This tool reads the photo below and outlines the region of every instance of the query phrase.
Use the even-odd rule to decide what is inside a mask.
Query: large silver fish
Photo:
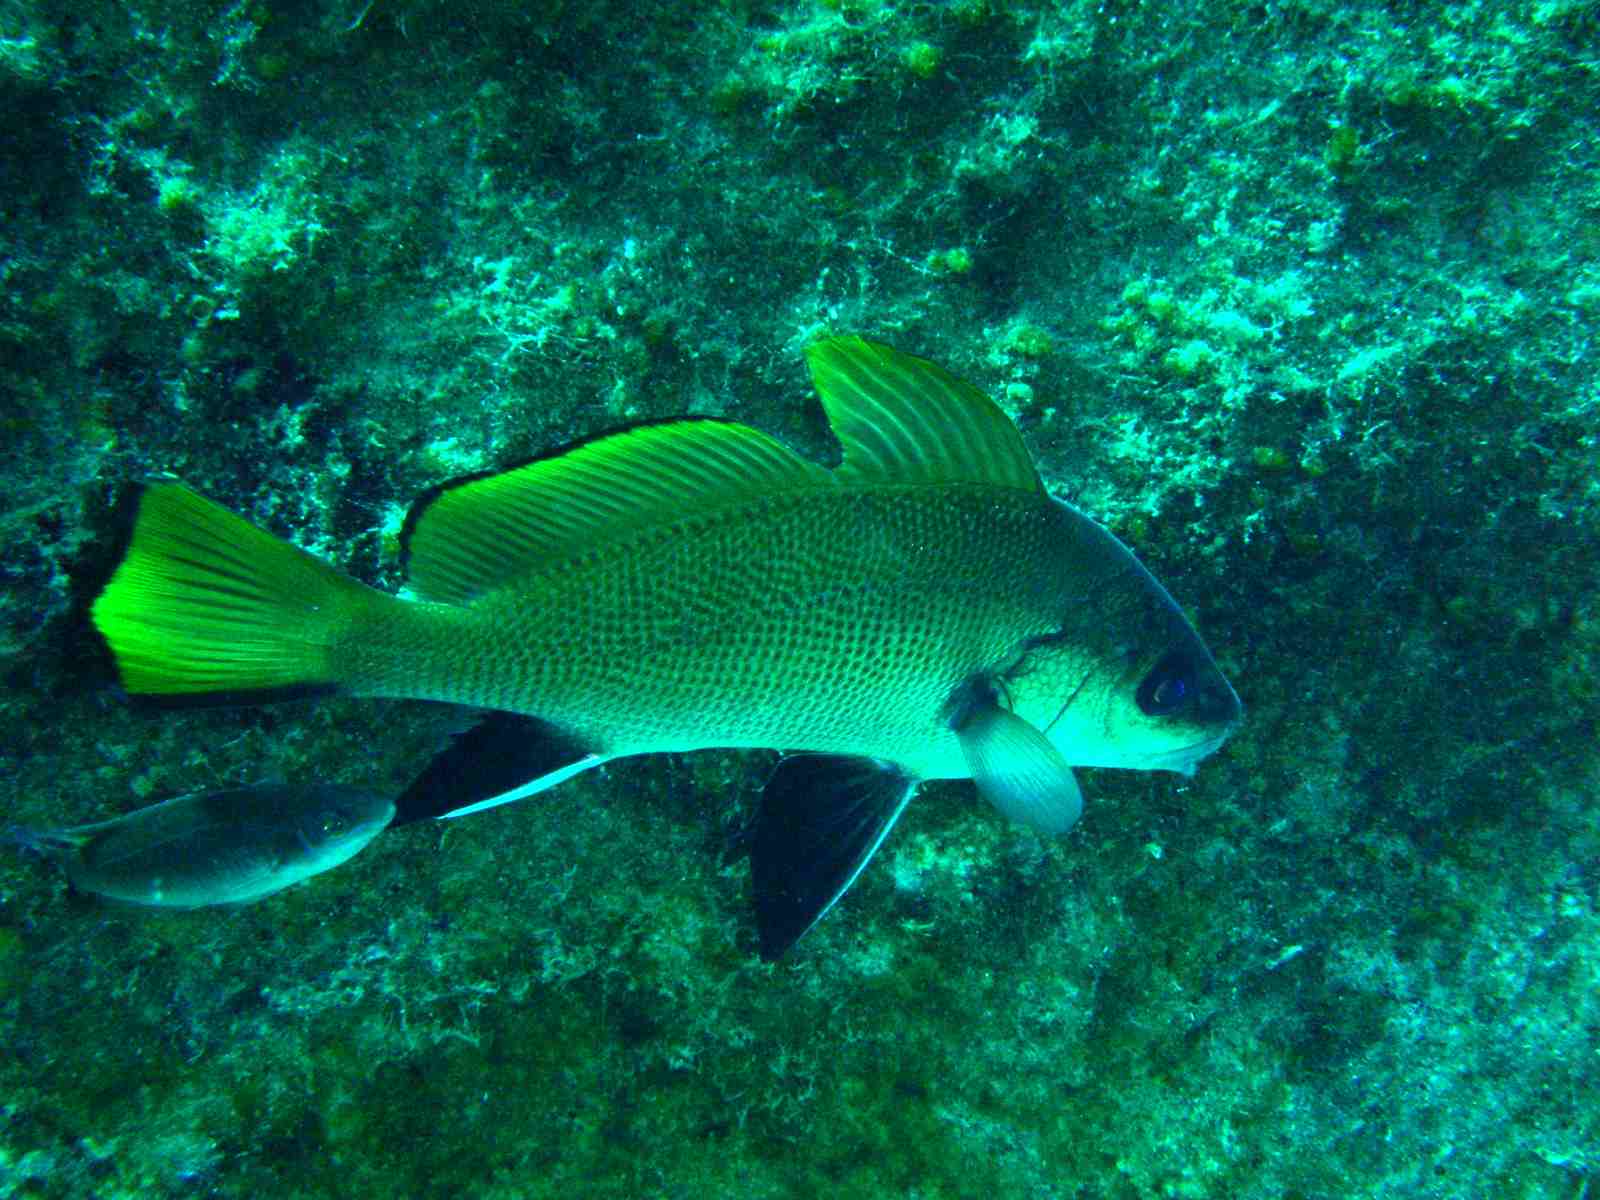
[[[815,752],[785,759],[766,789],[752,847],[762,953],[778,955],[823,914],[855,879],[924,779],[969,778],[1006,815],[1052,833],[1068,829],[1082,810],[1073,765],[1187,771],[1222,744],[1241,715],[1237,697],[1169,595],[1109,532],[1044,491],[1016,426],[985,396],[932,363],[859,338],[842,336],[809,347],[806,360],[844,457],[832,470],[809,462],[758,430],[726,421],[684,420],[620,430],[512,470],[443,484],[417,501],[403,531],[411,598],[378,593],[176,484],[143,491],[127,554],[92,608],[128,691],[180,699],[265,699],[317,690],[450,701],[509,713],[461,739],[399,802],[399,821],[475,810],[540,790],[621,755],[718,747],[774,747]]]

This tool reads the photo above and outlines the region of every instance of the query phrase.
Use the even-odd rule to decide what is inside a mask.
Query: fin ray
[[[131,693],[206,703],[312,694],[339,686],[328,652],[346,626],[389,598],[339,573],[335,568],[181,485],[166,483],[145,486],[135,497],[129,543],[114,573],[91,605],[90,617],[112,653],[123,686]]]
[[[1067,832],[1082,815],[1083,801],[1071,767],[1045,736],[1025,720],[1004,709],[991,705],[973,709],[955,729],[978,792],[1009,819],[1049,835]]]
[[[984,482],[1034,491],[1042,490],[1033,463],[1016,425],[995,403],[973,387],[934,363],[853,335],[816,342],[805,350],[807,364],[833,430],[844,448],[844,461],[836,472],[842,479],[938,483]]]
[[[796,486],[828,486],[830,473],[796,455],[777,440],[751,427],[722,420],[692,418],[637,426],[603,435],[513,469],[459,479],[431,490],[414,504],[401,536],[410,586],[420,598],[463,605],[552,557],[604,542],[620,533]]]
[[[762,959],[776,960],[825,915],[853,883],[896,823],[918,783],[892,764],[868,758],[820,754],[796,754],[781,761],[763,791],[752,844],[751,866]]]
[[[571,734],[543,719],[496,711],[468,730],[454,736],[396,801],[395,826],[426,819],[462,816],[523,798],[552,786],[609,758]]]

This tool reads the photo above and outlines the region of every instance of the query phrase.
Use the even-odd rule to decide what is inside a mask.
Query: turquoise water
[[[1056,841],[1005,824],[960,784],[927,788],[847,899],[779,965],[759,962],[739,838],[772,755],[665,756],[615,764],[520,805],[387,834],[339,869],[248,908],[160,914],[101,906],[23,856],[0,857],[0,1197],[517,1196],[1040,1198],[1587,1197],[1600,1153],[1596,769],[1596,320],[1600,313],[1600,31],[1586,6],[825,4],[656,6],[332,1],[321,4],[0,4],[0,420],[2,820],[48,827],[102,819],[178,793],[279,777],[399,789],[463,718],[423,704],[344,702],[156,713],[120,701],[76,613],[114,560],[119,487],[166,471],[373,583],[399,586],[396,539],[408,502],[428,486],[624,422],[696,412],[753,422],[819,459],[832,453],[798,351],[821,332],[860,332],[941,361],[1000,400],[1021,424],[1051,488],[1114,528],[1183,602],[1247,704],[1245,728],[1193,778],[1085,770],[1085,819]]]

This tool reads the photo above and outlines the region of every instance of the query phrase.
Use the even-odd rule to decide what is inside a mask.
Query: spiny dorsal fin
[[[684,419],[638,426],[608,434],[510,470],[453,481],[425,494],[414,504],[401,537],[411,588],[422,599],[461,604],[497,588],[542,561],[639,529],[792,487],[829,485],[831,473],[802,459],[768,435],[742,424],[710,419]]]
[[[844,461],[835,473],[844,481],[949,482],[984,482],[1033,491],[1042,487],[1017,427],[1001,409],[979,391],[934,363],[855,336],[830,338],[807,347],[804,355],[833,430],[844,448]]]

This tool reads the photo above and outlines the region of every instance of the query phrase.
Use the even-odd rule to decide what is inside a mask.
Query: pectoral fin
[[[1008,818],[1044,833],[1059,834],[1071,828],[1082,814],[1082,798],[1070,766],[1045,736],[1028,722],[995,704],[988,704],[965,714],[956,732],[970,770],[980,793]]]
[[[847,890],[881,844],[910,799],[917,782],[892,764],[863,757],[802,754],[783,759],[764,789],[752,843],[752,872],[761,958],[774,961],[815,924]]]

